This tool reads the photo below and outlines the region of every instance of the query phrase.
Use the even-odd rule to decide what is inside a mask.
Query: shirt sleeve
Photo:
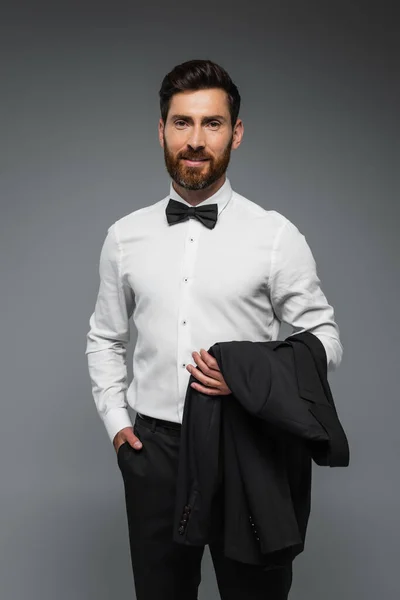
[[[278,232],[274,241],[271,258],[270,281],[270,298],[274,312],[279,319],[293,327],[293,334],[308,331],[320,339],[326,351],[328,371],[334,371],[341,363],[343,352],[339,328],[335,321],[334,310],[327,300],[321,288],[321,282],[317,274],[316,262],[305,237],[293,223],[287,219]]]
[[[126,400],[127,380],[126,357],[126,349],[130,338],[129,321],[134,309],[134,295],[132,289],[121,276],[121,250],[117,235],[116,223],[110,226],[101,250],[99,265],[100,284],[94,311],[90,318],[90,329],[87,335],[86,352],[93,396],[98,413],[104,424],[111,441],[119,430],[132,424],[129,414]]]

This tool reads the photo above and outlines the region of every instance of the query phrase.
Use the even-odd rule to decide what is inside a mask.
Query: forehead
[[[229,119],[229,113],[228,96],[225,90],[217,88],[198,90],[193,91],[191,90],[177,93],[172,96],[170,104],[169,114],[179,113],[194,116],[204,116],[208,114],[218,114],[225,115]]]

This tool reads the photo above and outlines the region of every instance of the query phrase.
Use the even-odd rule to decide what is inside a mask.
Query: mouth
[[[204,164],[206,161],[207,163],[209,159],[198,159],[194,160],[183,158],[182,160],[189,166],[198,166]]]

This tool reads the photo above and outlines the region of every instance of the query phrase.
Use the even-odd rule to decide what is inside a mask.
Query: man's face
[[[181,92],[174,95],[171,99],[170,106],[165,125],[160,118],[159,127],[159,141],[164,150],[165,163],[168,173],[177,184],[189,190],[199,190],[209,187],[224,174],[229,164],[231,151],[239,145],[242,134],[242,125],[239,118],[233,131],[232,128],[227,95],[224,90],[216,88],[202,90]]]

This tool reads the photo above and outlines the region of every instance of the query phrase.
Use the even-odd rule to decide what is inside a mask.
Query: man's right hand
[[[142,449],[142,444],[138,437],[133,433],[133,427],[125,427],[118,432],[115,436],[113,440],[113,444],[117,454],[121,445],[127,441],[128,441],[131,446],[136,450]]]

